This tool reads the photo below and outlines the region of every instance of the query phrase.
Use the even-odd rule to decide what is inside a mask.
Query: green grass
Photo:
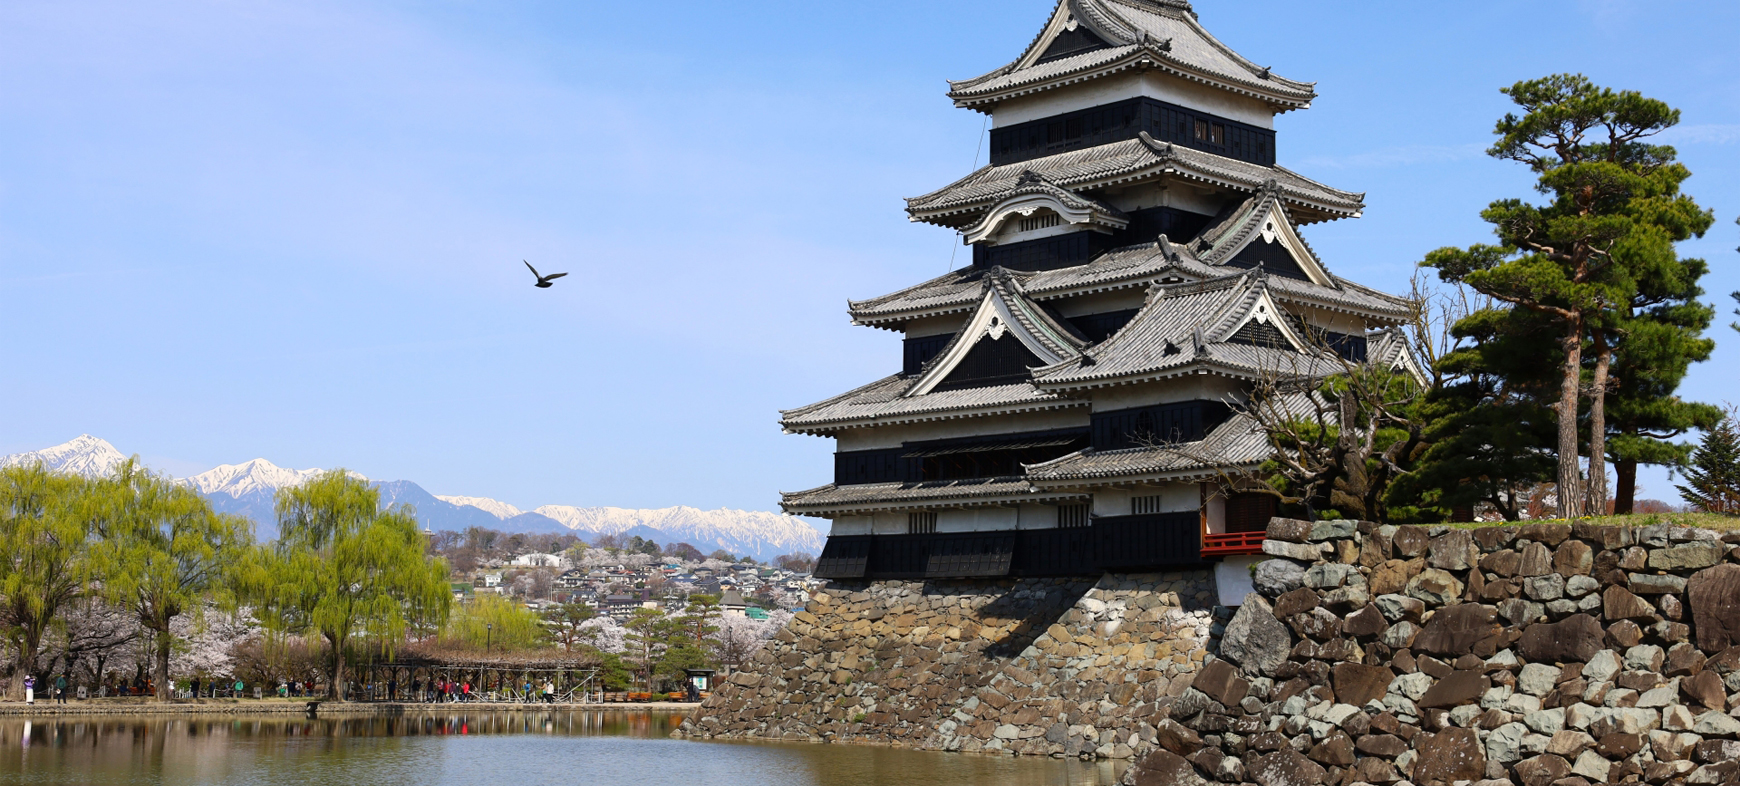
[[[1641,527],[1662,524],[1725,531],[1740,530],[1740,517],[1709,513],[1651,513],[1616,516],[1588,517],[1575,520],[1600,526],[1622,526]],[[1566,523],[1561,519],[1537,519],[1518,522],[1491,522],[1457,523],[1448,525],[1456,528],[1469,529],[1496,526],[1520,526],[1532,523]]]

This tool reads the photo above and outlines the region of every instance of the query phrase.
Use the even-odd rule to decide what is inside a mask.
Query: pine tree
[[[1535,362],[1557,365],[1557,393],[1553,398],[1557,433],[1554,447],[1560,516],[1573,517],[1606,504],[1607,394],[1612,366],[1623,339],[1625,310],[1649,279],[1678,271],[1674,243],[1702,234],[1714,219],[1678,189],[1691,172],[1676,161],[1674,149],[1644,141],[1679,122],[1679,113],[1666,104],[1631,91],[1615,91],[1594,85],[1581,75],[1562,74],[1518,83],[1504,91],[1526,114],[1505,116],[1495,128],[1500,141],[1487,152],[1495,157],[1523,163],[1539,176],[1537,188],[1551,200],[1538,206],[1515,199],[1496,200],[1481,214],[1498,236],[1500,244],[1440,249],[1428,255],[1423,265],[1436,269],[1443,280],[1465,284],[1485,295],[1542,317],[1549,323],[1530,353]],[[1586,437],[1589,468],[1586,481],[1578,459]],[[1591,391],[1586,410],[1581,405],[1585,391]]]
[[[1740,433],[1732,417],[1728,418],[1706,433],[1700,445],[1692,454],[1691,465],[1685,472],[1688,485],[1677,486],[1683,498],[1706,512],[1740,515]]]

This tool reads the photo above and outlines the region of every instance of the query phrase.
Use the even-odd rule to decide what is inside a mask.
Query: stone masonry
[[[1187,690],[1210,645],[1215,591],[1209,572],[1109,575],[1098,579],[835,583],[824,589],[743,669],[730,677],[676,732],[682,736],[889,744],[920,749],[1127,758],[1151,749],[1158,739],[1152,721],[1165,716],[1165,705]]]
[[[1127,771],[1124,782],[1141,786],[1196,786],[1216,782],[1270,786],[1341,786],[1356,784],[1439,786],[1586,786],[1597,783],[1740,784],[1740,534],[1662,526],[1631,528],[1546,523],[1461,529],[1275,519],[1264,550],[1277,558],[1256,565],[1252,592],[1226,627],[1222,645],[1176,699],[1160,699],[1164,714],[1148,718],[1159,744]]]

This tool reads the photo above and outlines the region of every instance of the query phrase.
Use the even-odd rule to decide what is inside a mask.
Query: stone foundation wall
[[[1165,702],[1186,692],[1211,643],[1215,589],[1209,572],[1108,575],[1098,580],[1034,579],[987,582],[962,581],[835,583],[821,591],[748,665],[728,679],[680,728],[679,735],[713,738],[748,738],[890,744],[922,749],[1129,758],[1152,747],[1157,738],[1151,720],[1164,714]]]
[[[1253,592],[1227,627],[1220,648],[1154,724],[1160,745],[1130,769],[1125,782],[1150,786],[1191,786],[1215,782],[1287,786],[1361,784],[1499,784],[1569,786],[1597,783],[1740,784],[1740,541],[1740,534],[1658,526],[1633,529],[1545,523],[1466,529],[1379,526],[1353,522],[1305,522],[1277,519],[1270,524],[1265,551],[1277,558],[1257,565]]]

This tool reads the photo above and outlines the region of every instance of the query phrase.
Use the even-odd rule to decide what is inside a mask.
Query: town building
[[[1392,332],[1410,316],[1410,303],[1337,276],[1306,242],[1301,227],[1360,216],[1364,195],[1326,185],[1279,165],[1275,117],[1311,106],[1314,84],[1285,78],[1231,50],[1203,28],[1190,4],[1181,0],[1062,0],[1040,34],[1011,64],[949,86],[954,105],[990,116],[989,163],[954,183],[906,201],[909,218],[956,230],[971,249],[971,263],[936,279],[848,306],[854,324],[897,332],[904,338],[903,368],[864,386],[781,414],[786,432],[835,438],[834,483],[782,496],[785,512],[833,520],[815,576],[836,579],[1091,575],[1182,566],[1257,552],[1275,497],[1248,491],[1251,471],[1272,454],[1265,434],[1243,408],[1262,383],[1313,378],[1343,370],[1382,345],[1392,366],[1412,362]]]

